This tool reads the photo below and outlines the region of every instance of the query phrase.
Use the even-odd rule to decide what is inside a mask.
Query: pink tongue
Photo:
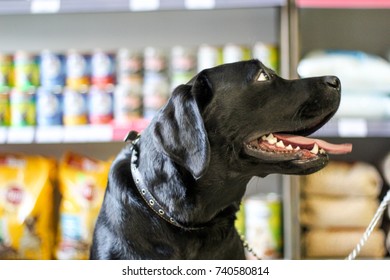
[[[341,154],[350,153],[352,150],[352,144],[348,143],[342,144],[332,144],[327,142],[323,140],[293,135],[285,134],[274,134],[274,136],[278,139],[283,141],[285,145],[291,144],[299,146],[313,146],[316,142],[318,146],[323,149],[327,152],[331,154]]]

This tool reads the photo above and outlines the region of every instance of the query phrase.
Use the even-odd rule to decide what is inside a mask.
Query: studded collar
[[[136,150],[136,146],[139,140],[140,136],[137,132],[130,131],[125,138],[125,142],[129,142],[132,144],[131,151],[131,160],[130,167],[134,182],[138,191],[145,202],[158,216],[167,222],[181,229],[188,231],[192,231],[201,230],[205,228],[204,226],[200,227],[189,227],[182,224],[177,221],[167,212],[164,209],[153,196],[145,186],[140,173],[137,166],[138,156],[138,151]],[[253,250],[249,245],[247,241],[243,235],[240,235],[240,238],[245,249],[249,251],[256,259],[261,260],[257,254]]]
[[[181,224],[166,211],[153,196],[145,185],[141,174],[138,169],[138,152],[136,148],[139,139],[138,135],[137,138],[131,141],[132,145],[131,150],[131,160],[130,167],[133,179],[137,189],[139,193],[143,199],[150,209],[154,211],[159,217],[172,225],[184,230],[189,231],[201,230],[206,228],[202,226],[196,227],[192,227]],[[130,139],[126,138],[126,142]]]

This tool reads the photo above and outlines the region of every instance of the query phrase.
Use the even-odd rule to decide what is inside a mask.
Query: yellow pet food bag
[[[54,242],[53,211],[53,190],[51,182],[55,168],[55,162],[39,156],[26,156],[6,154],[0,156],[0,259],[48,259],[52,258],[52,250]]]
[[[62,197],[60,205],[58,239],[58,245],[56,251],[56,255],[57,259],[88,259],[90,246],[91,245],[94,226],[102,203],[106,187],[109,168],[109,162],[100,161],[72,153],[68,153],[64,155],[59,167],[59,176],[60,192]]]

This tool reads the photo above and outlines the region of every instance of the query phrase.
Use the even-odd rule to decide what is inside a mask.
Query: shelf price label
[[[64,137],[64,130],[62,126],[44,126],[42,127],[38,127],[36,128],[36,132],[35,141],[38,143],[59,143],[63,141]]]
[[[368,136],[368,126],[367,121],[366,119],[358,118],[354,118],[350,119],[344,118],[346,119],[339,119],[338,122],[338,132],[339,136],[344,137],[364,137]]]
[[[113,135],[112,129],[111,125],[82,125],[78,126],[72,126],[64,127],[64,143],[80,143],[101,142],[108,142],[112,141]]]
[[[35,132],[35,131],[34,127],[10,127],[8,130],[7,141],[8,143],[13,144],[25,144],[25,143],[29,144],[34,142]]]
[[[211,9],[215,8],[215,0],[185,0],[185,7],[188,9]]]
[[[58,13],[60,9],[60,0],[32,0],[31,3],[30,9],[32,14],[39,13]]]
[[[129,9],[132,11],[149,11],[158,10],[160,6],[160,1],[158,0],[129,0]]]

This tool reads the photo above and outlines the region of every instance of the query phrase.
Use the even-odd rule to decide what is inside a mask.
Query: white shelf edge
[[[25,127],[0,127],[0,144],[40,144],[51,143],[55,144],[68,143],[94,143],[117,142],[122,141],[128,132],[132,130],[140,132],[148,126],[149,120],[141,119],[122,126],[108,124],[106,125],[90,125],[68,126]],[[331,120],[319,130],[311,135],[311,137],[357,138],[378,137],[390,137],[390,120],[368,120],[360,118],[342,118]]]
[[[114,0],[110,1],[100,0],[83,0],[85,1],[74,0],[60,1],[62,0],[49,1],[52,5],[45,4],[47,0],[34,0],[30,1],[0,1],[0,14],[55,14],[78,13],[120,12],[160,11],[167,10],[209,10],[224,9],[247,8],[281,7],[287,5],[287,0],[265,0],[261,1],[255,0],[204,0],[200,1],[178,0],[157,0],[151,1],[151,6],[146,5],[145,1],[131,0]],[[197,5],[189,4],[190,3],[198,3]]]
[[[96,143],[117,142],[122,141],[126,135],[130,130],[134,130],[140,132],[145,129],[149,122],[143,119],[141,120],[132,122],[127,125],[121,126],[108,124],[98,125],[57,126],[25,127],[0,127],[0,144],[50,144],[73,143]]]

